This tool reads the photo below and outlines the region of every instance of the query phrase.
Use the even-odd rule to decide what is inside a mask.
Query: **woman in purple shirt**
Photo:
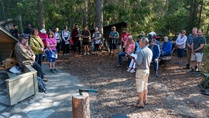
[[[47,47],[48,51],[47,52],[49,60],[49,62],[50,72],[55,73],[53,72],[58,72],[55,68],[55,62],[57,57],[56,48],[57,44],[56,40],[54,36],[54,34],[51,30],[48,34],[48,38],[46,39]]]

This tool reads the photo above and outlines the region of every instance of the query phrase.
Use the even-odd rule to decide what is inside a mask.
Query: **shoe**
[[[131,69],[130,73],[135,73],[135,69]]]
[[[69,53],[65,54],[68,55],[69,55]]]
[[[86,55],[86,53],[83,54]]]
[[[188,73],[192,73],[195,72],[194,69],[190,69],[192,70],[188,71]]]
[[[121,67],[123,65],[119,64],[118,63],[117,67]]]
[[[155,74],[156,78],[157,77],[159,76],[157,71]]]
[[[65,56],[67,54],[62,54]]]
[[[54,69],[53,70],[57,72],[59,71],[55,69]]]
[[[190,65],[188,63],[186,66],[186,69],[190,69]]]
[[[129,68],[128,67],[127,72],[130,72],[131,68]]]
[[[50,69],[50,72],[54,73],[54,70],[52,69]]]
[[[88,55],[90,55],[89,51],[87,54]]]
[[[41,79],[45,82],[47,82],[49,80],[46,78]]]

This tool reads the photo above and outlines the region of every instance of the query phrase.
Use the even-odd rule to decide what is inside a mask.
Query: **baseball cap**
[[[22,33],[24,34],[21,34],[20,38],[22,38],[29,39],[29,38],[28,34]]]

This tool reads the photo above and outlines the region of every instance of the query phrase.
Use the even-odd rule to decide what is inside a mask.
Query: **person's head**
[[[168,42],[168,36],[165,36],[164,38],[164,42]]]
[[[150,45],[154,46],[156,44],[156,40],[154,39],[152,39],[150,43]]]
[[[199,37],[203,36],[203,30],[201,29],[198,30],[198,35]]]
[[[192,32],[193,35],[196,35],[197,33],[197,27],[193,27]]]
[[[16,29],[16,25],[14,23],[13,25],[13,29]]]
[[[98,30],[98,27],[95,27],[95,32],[99,31]]]
[[[75,24],[75,28],[78,29],[79,28],[78,24]]]
[[[33,28],[32,33],[31,31],[32,35],[37,36],[38,36],[38,29],[37,28]]]
[[[143,38],[140,39],[139,45],[140,47],[144,47],[148,45],[149,43],[149,42],[148,38],[143,37]]]
[[[54,33],[51,31],[48,32],[48,37],[51,38],[55,37],[54,36]]]
[[[66,26],[65,25],[64,30],[68,30],[68,27]]]
[[[186,30],[181,30],[181,35],[184,36],[186,35]]]
[[[87,24],[86,26],[85,24],[83,27],[84,30],[87,30],[88,28]]]
[[[19,39],[19,43],[20,42],[24,45],[26,45],[28,41],[29,37],[28,34],[23,33],[23,35],[22,33]]]
[[[114,26],[112,26],[112,31],[116,31],[116,27]]]
[[[129,43],[133,41],[133,38],[130,34],[127,38],[127,42],[129,42]]]
[[[55,29],[55,32],[59,32],[59,28],[57,26]]]
[[[28,24],[28,28],[30,29],[31,28],[31,24]]]
[[[127,35],[129,33],[129,29],[127,27],[126,32]]]

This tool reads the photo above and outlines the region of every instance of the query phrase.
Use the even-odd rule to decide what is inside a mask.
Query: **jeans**
[[[40,65],[35,61],[32,66],[37,72],[37,76],[41,77],[43,80],[44,77],[42,69]]]
[[[159,62],[157,62],[159,61],[155,62],[155,59],[153,59],[152,62],[154,66],[154,70],[157,71],[158,71]]]
[[[36,56],[35,61],[41,66],[42,66],[42,62],[43,56],[42,54],[36,54],[38,55],[34,55]]]
[[[120,65],[122,65],[122,57],[125,56],[126,53],[124,52],[120,52],[118,55],[118,59],[120,60],[118,60]]]
[[[171,56],[171,53],[162,53],[161,57],[162,55],[162,57],[165,56]]]
[[[75,43],[74,41],[73,50],[75,53],[76,51],[76,47],[78,47],[78,51],[80,55],[80,48],[81,50],[80,41],[76,41]]]

